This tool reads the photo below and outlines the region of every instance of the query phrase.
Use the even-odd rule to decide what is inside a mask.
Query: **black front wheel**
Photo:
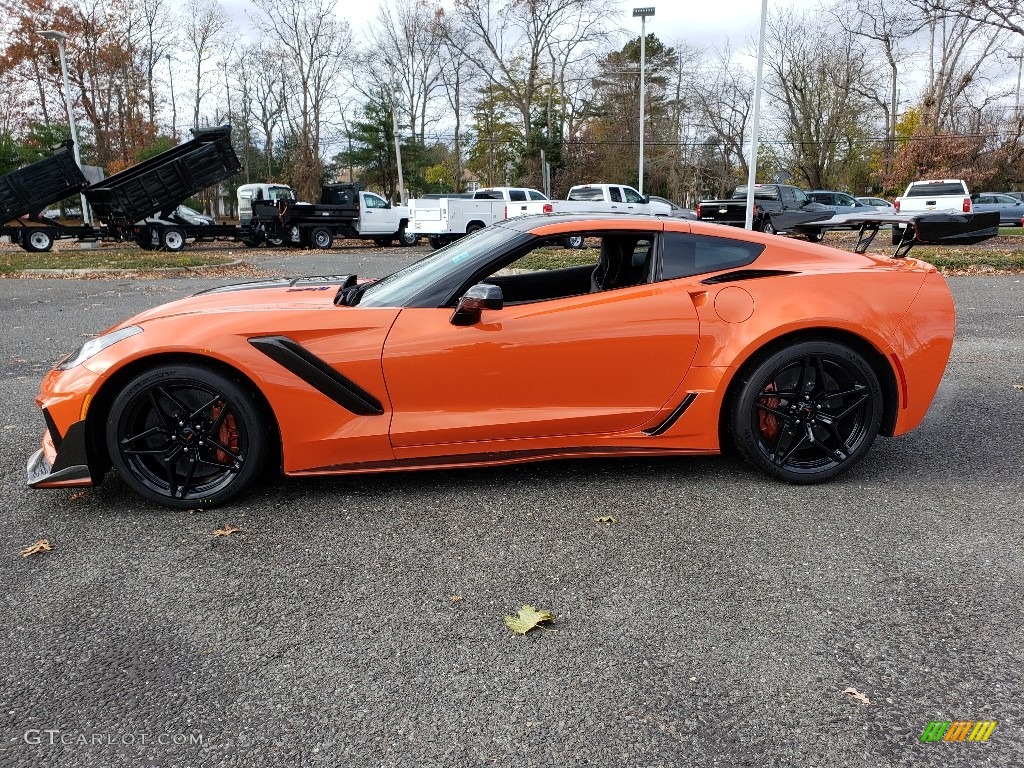
[[[106,442],[113,465],[125,482],[140,496],[166,506],[182,509],[219,506],[246,489],[257,477],[267,454],[267,421],[255,397],[248,388],[214,370],[195,365],[160,366],[138,376],[114,400],[107,423]]]
[[[333,236],[330,230],[325,227],[317,227],[310,231],[308,235],[308,246],[315,249],[325,250],[330,249],[333,243]]]
[[[770,220],[766,220],[762,226],[762,232],[766,234],[778,234],[776,229]]]
[[[766,357],[741,379],[730,407],[730,425],[735,444],[747,460],[770,476],[793,483],[806,484],[829,480],[847,471],[861,459],[873,443],[880,426],[883,406],[883,394],[875,372],[859,353],[841,344],[825,341],[808,341],[794,344]]]
[[[420,236],[413,232],[408,231],[404,222],[400,227],[396,235],[399,245],[403,247],[407,247],[416,246]]]

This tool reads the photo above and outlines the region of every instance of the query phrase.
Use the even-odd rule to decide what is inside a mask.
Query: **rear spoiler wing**
[[[909,213],[841,214],[816,223],[813,227],[809,225],[795,227],[796,231],[842,228],[859,228],[859,238],[854,250],[858,253],[864,253],[873,241],[881,226],[902,224],[902,236],[893,254],[893,258],[905,258],[915,244],[946,245],[967,245],[981,242],[998,235],[999,223],[999,212],[966,213],[944,212]]]

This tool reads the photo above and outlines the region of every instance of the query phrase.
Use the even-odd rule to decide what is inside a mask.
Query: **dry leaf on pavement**
[[[868,697],[863,693],[852,687],[849,687],[844,690],[844,694],[848,694],[857,701],[866,706],[872,705],[872,703]]]
[[[47,539],[40,539],[33,544],[22,549],[20,553],[22,557],[30,557],[42,553],[51,551],[52,549],[51,545]]]
[[[533,629],[537,628],[541,623],[554,621],[555,616],[546,610],[537,610],[533,605],[524,605],[518,612],[516,616],[506,615],[504,618],[505,625],[516,634],[523,635]]]
[[[222,524],[221,528],[212,532],[213,537],[226,537],[238,532],[245,532],[244,529],[238,528],[225,523],[226,524]]]
[[[594,517],[593,519],[595,523],[602,524],[610,525],[615,524],[619,521],[613,516],[610,515],[606,516],[602,516]]]

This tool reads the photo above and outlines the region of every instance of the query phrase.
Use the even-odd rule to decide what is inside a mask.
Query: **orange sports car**
[[[474,233],[381,280],[360,282],[352,275],[270,280],[216,288],[151,309],[106,331],[66,357],[44,378],[37,398],[46,426],[41,449],[28,461],[28,483],[37,489],[97,484],[111,467],[143,498],[179,509],[222,504],[252,485],[271,462],[293,476],[485,465],[563,457],[718,453],[727,442],[768,476],[796,483],[826,481],[852,468],[878,435],[899,436],[921,423],[942,377],[954,334],[954,306],[944,279],[930,265],[914,259],[870,255],[700,222],[644,216],[545,215],[509,220]],[[978,234],[968,215],[943,230]],[[572,235],[587,238],[584,251],[560,247]]]

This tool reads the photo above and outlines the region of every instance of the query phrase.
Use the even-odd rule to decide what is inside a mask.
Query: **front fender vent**
[[[293,340],[284,336],[256,337],[248,340],[251,345],[344,408],[357,415],[383,415],[384,409],[380,402],[370,394]]]

